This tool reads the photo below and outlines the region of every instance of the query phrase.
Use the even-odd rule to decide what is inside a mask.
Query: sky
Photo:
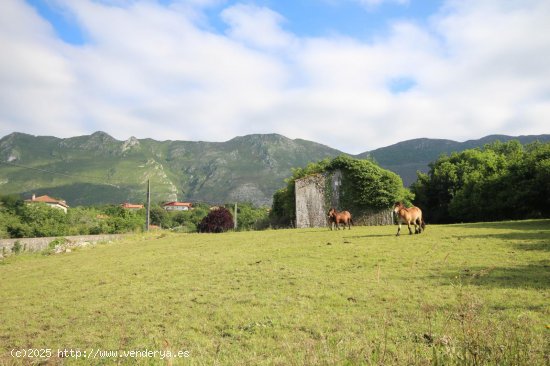
[[[132,136],[159,140],[224,141],[247,134],[272,133],[319,142],[352,155],[414,138],[439,138],[463,141],[493,134],[522,135],[550,133],[550,0],[127,0],[1,0],[0,11],[0,137],[15,132],[62,137],[80,136],[101,130],[122,141]]]

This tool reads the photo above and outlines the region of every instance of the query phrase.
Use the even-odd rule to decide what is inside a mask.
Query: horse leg
[[[419,218],[417,218],[415,222],[415,231],[416,234],[420,234],[422,232],[421,223],[421,219]],[[418,227],[417,229],[416,227],[417,225]]]
[[[398,226],[398,230],[396,236],[399,236],[400,234],[401,227],[401,223],[399,221]]]
[[[411,229],[410,222],[409,220],[407,223],[407,224],[410,236],[411,235],[413,234]]]

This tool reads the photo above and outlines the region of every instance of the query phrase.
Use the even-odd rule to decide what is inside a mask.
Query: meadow
[[[396,226],[355,227],[351,230],[305,229],[274,230],[217,234],[177,234],[161,232],[132,236],[118,242],[102,244],[59,255],[27,254],[14,255],[0,261],[0,365],[39,363],[43,364],[254,365],[550,365],[550,220],[526,221],[448,225],[429,225],[424,234],[395,236]],[[32,358],[24,358],[15,351],[51,350]],[[146,355],[146,351],[181,352],[178,358],[162,358],[160,353]],[[141,351],[139,357],[123,356],[106,351]],[[73,354],[60,354],[57,350],[71,350]]]

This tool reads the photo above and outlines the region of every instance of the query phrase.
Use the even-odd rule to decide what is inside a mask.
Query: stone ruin
[[[325,176],[321,174],[315,174],[295,181],[296,217],[296,228],[322,227],[327,225],[326,208],[325,201]]]
[[[340,205],[340,189],[342,182],[342,173],[339,169],[335,171],[312,175],[295,180],[296,228],[328,227],[327,213],[332,206],[339,211],[347,210],[352,213],[354,224],[371,226],[378,225],[390,225],[394,224],[393,213],[391,208],[383,209],[364,209],[360,212],[356,212]]]

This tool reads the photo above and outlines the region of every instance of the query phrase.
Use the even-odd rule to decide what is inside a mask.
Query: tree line
[[[418,178],[410,189],[415,196],[414,203],[424,210],[427,222],[436,223],[448,223],[528,219],[533,218],[545,218],[550,216],[550,143],[537,142],[525,145],[515,140],[504,143],[498,141],[481,148],[471,149],[442,156],[430,164],[428,173],[418,173]]]
[[[145,209],[129,210],[117,205],[84,206],[67,209],[67,213],[42,203],[27,203],[18,195],[2,195],[0,199],[0,238],[14,238],[82,235],[111,234],[139,232],[144,230],[146,213]],[[210,206],[206,204],[197,204],[192,211],[165,211],[159,203],[150,208],[150,223],[162,228],[182,232],[197,232],[201,221],[210,213]],[[251,230],[269,227],[268,212],[266,208],[256,207],[250,203],[238,203],[238,230]],[[233,205],[227,204],[228,208],[232,211]]]

